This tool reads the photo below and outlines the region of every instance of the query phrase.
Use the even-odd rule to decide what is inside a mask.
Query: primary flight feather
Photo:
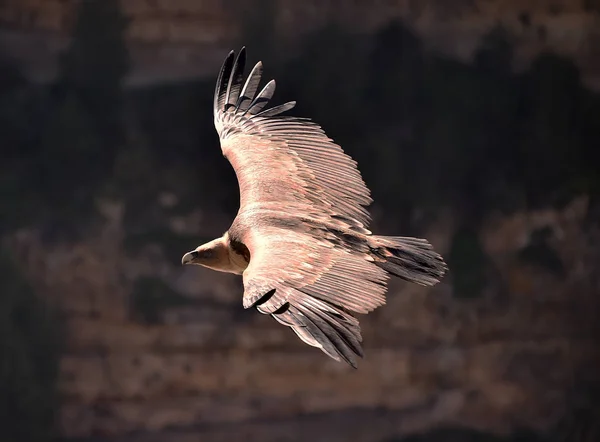
[[[407,237],[374,235],[368,229],[370,218],[367,208],[372,200],[355,161],[330,139],[318,125],[308,119],[280,115],[294,107],[295,101],[269,108],[266,107],[275,90],[275,81],[271,80],[257,93],[262,73],[262,63],[258,62],[243,83],[246,53],[243,47],[237,56],[231,51],[222,65],[216,84],[213,107],[215,127],[218,133],[223,154],[234,168],[240,188],[240,208],[231,226],[223,236],[199,247],[183,256],[181,264],[195,264],[221,271],[244,275],[243,308],[254,307],[292,329],[305,343],[318,348],[337,361],[344,361],[356,368],[358,356],[363,357],[359,323],[352,313],[367,313],[384,304],[389,274],[427,287],[436,284],[447,270],[444,260],[425,239]]]

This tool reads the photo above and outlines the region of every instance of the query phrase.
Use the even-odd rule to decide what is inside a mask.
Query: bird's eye
[[[204,259],[212,259],[214,256],[214,250],[210,249],[206,250],[204,250],[200,252],[200,256]]]

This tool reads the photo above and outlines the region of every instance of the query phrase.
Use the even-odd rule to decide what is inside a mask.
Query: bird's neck
[[[246,268],[248,264],[244,257],[231,247],[231,246],[227,232],[226,234],[204,245],[202,249],[212,252],[207,254],[211,258],[204,260],[201,264],[204,266],[212,269],[218,271],[237,274],[241,275]]]

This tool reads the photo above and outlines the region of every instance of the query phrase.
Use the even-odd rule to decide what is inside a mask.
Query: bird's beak
[[[189,252],[184,255],[183,256],[181,261],[182,265],[191,264],[196,260],[198,256],[198,252],[196,251],[192,251],[190,252]]]

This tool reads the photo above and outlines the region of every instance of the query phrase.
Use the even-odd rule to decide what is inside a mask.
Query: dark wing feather
[[[296,102],[294,101],[290,101],[292,102],[285,103],[263,111],[262,111],[256,115],[262,117],[268,117],[277,115],[287,111],[291,109],[295,106]]]
[[[270,80],[253,100],[247,112],[255,115],[259,113],[268,103],[272,97],[274,93],[276,88],[276,84],[275,80]]]
[[[227,110],[231,107],[237,107],[238,103],[238,99],[240,94],[246,58],[246,52],[244,47],[235,59],[229,79],[226,91],[225,109]]]
[[[238,103],[237,102],[238,111],[243,111],[247,110],[252,100],[255,95],[258,88],[259,83],[262,76],[262,63],[258,62],[254,67],[250,73],[247,80],[242,89]]]
[[[213,107],[215,109],[224,109],[226,94],[229,82],[228,79],[230,76],[233,66],[234,55],[234,51],[230,51],[223,64],[219,73],[216,84]]]

